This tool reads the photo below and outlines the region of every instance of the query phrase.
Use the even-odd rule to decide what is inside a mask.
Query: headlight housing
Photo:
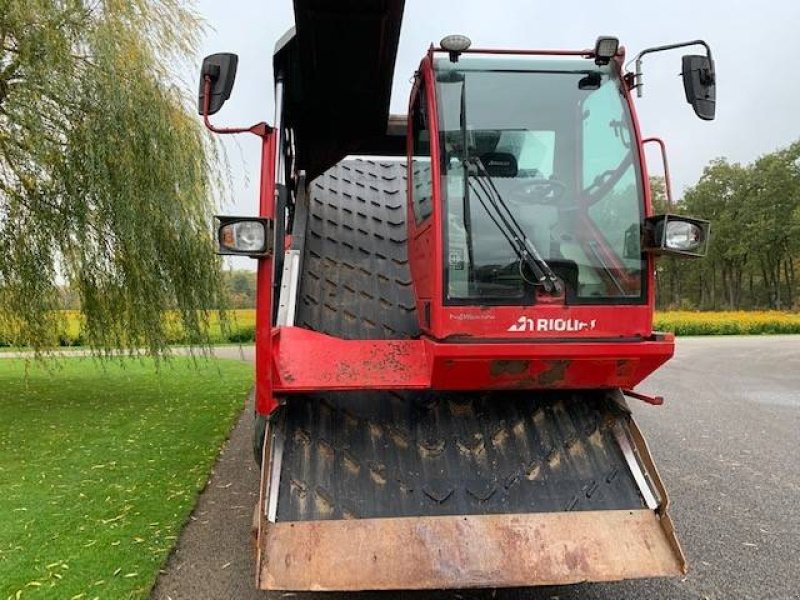
[[[692,257],[706,256],[710,234],[710,222],[694,218],[668,214],[649,217],[645,222],[643,246],[645,250],[655,254],[668,254]]]
[[[254,217],[244,217],[216,216],[217,244],[217,254],[224,255],[242,255],[257,258],[271,255],[273,247],[273,228],[271,219]]]

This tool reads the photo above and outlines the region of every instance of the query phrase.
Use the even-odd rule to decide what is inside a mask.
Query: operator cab
[[[544,294],[558,294],[555,288],[547,292],[540,280],[541,271],[549,267],[567,304],[644,303],[646,261],[642,254],[638,232],[645,213],[642,179],[632,122],[618,77],[611,65],[598,66],[585,59],[464,56],[456,63],[443,56],[434,61],[436,107],[445,263],[444,276],[445,304],[533,304]],[[429,169],[419,169],[426,161],[425,150],[429,150],[429,132],[418,118],[413,132],[415,151],[415,179]],[[414,197],[416,222],[421,225],[427,199],[424,193]],[[522,247],[539,259],[529,262],[520,256],[517,225],[525,237]]]

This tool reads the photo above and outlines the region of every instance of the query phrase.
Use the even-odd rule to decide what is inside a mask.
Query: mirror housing
[[[230,96],[234,84],[238,62],[238,55],[231,53],[217,53],[206,57],[203,62],[200,76],[198,102],[198,111],[200,115],[205,115],[205,101],[206,77],[210,78],[210,90],[207,115],[212,115],[218,112]]]
[[[274,242],[274,227],[272,219],[260,217],[240,217],[215,215],[216,235],[216,254],[221,255],[248,256],[252,258],[261,258],[272,255]]]
[[[642,243],[642,249],[646,252],[658,255],[674,255],[686,257],[704,257],[707,252],[710,234],[710,221],[679,215],[665,214],[648,217],[645,221]]]
[[[698,55],[684,55],[682,59],[682,78],[687,102],[691,104],[697,116],[702,119],[709,121],[715,119],[716,83],[716,78],[713,61],[710,56]]]

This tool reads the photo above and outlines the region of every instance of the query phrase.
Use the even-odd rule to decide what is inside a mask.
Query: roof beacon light
[[[597,38],[594,51],[595,57],[595,63],[598,65],[605,65],[609,63],[612,58],[616,55],[619,47],[619,42],[618,38],[609,36],[601,36]]]
[[[460,54],[469,49],[472,43],[470,39],[463,35],[455,34],[444,37],[440,42],[440,47],[449,53],[451,62],[457,62]]]

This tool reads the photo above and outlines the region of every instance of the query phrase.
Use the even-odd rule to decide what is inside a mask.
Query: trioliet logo
[[[594,330],[596,323],[594,319],[588,322],[577,319],[545,318],[530,318],[522,316],[513,324],[506,331],[513,332],[581,332]]]

